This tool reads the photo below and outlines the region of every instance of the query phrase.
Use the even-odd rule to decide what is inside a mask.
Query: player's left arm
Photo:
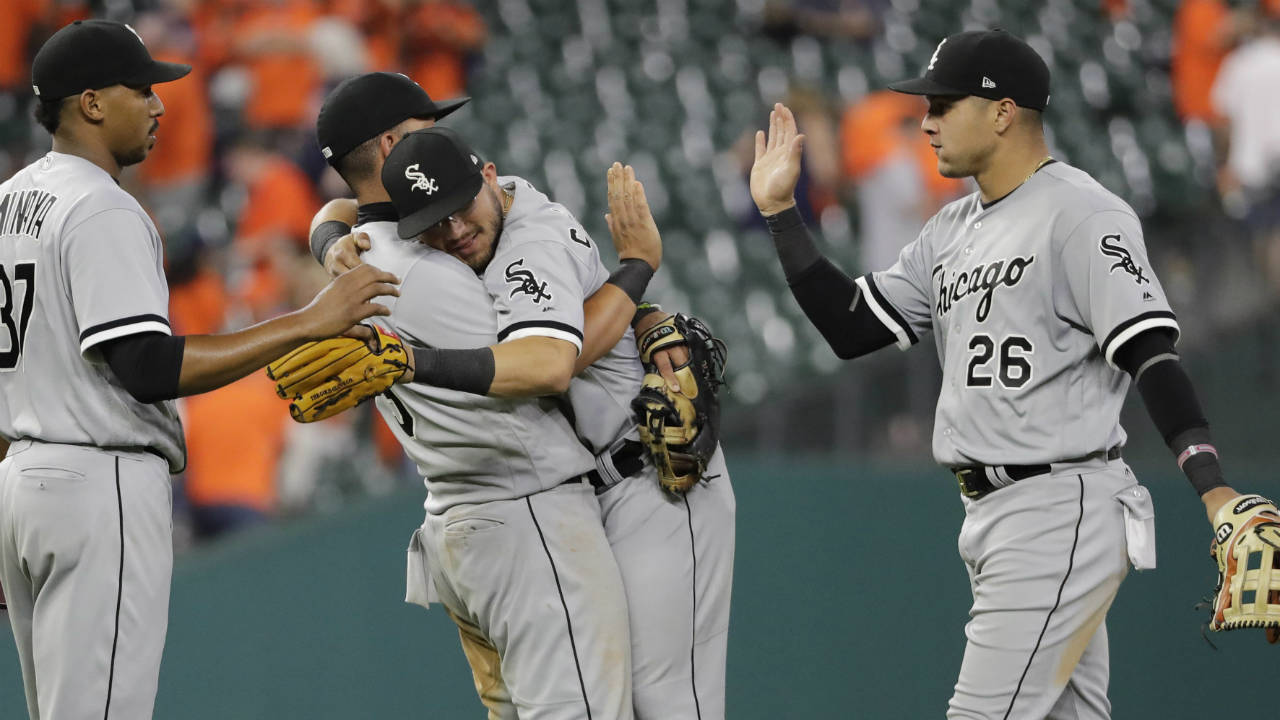
[[[1151,418],[1205,506],[1210,521],[1221,506],[1238,494],[1226,484],[1207,421],[1191,381],[1173,348],[1180,330],[1161,285],[1150,264],[1139,220],[1128,208],[1118,207],[1091,213],[1074,228],[1061,246],[1061,265],[1071,310],[1067,313],[1094,333],[1104,360],[1132,376]]]

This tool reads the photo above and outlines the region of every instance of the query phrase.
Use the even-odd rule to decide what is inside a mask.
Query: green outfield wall
[[[730,462],[738,498],[738,546],[728,674],[728,717],[743,720],[783,718],[942,718],[961,655],[968,600],[966,576],[955,549],[962,508],[948,475],[927,467],[893,468],[737,455]],[[445,614],[403,604],[404,546],[421,517],[421,493],[404,491],[325,518],[257,531],[180,557],[174,578],[170,626],[155,717],[187,720],[483,718],[451,624]],[[1172,475],[1166,459],[1158,472],[1135,467],[1154,495],[1158,514],[1159,570],[1129,576],[1110,616],[1114,718],[1129,720],[1238,716],[1219,692],[1231,667],[1280,668],[1280,646],[1267,646],[1255,632],[1220,636],[1216,652],[1201,638],[1195,600],[1210,589],[1216,575],[1207,554],[1208,524],[1186,482]],[[24,718],[16,655],[6,625],[0,639],[0,719]],[[1255,488],[1280,496],[1280,484],[1272,480]],[[1238,712],[1257,701],[1243,693]]]

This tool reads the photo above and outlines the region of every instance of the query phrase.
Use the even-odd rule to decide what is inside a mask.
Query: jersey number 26
[[[972,354],[968,362],[966,376],[966,386],[977,388],[991,387],[997,378],[1002,386],[1007,389],[1017,389],[1029,382],[1032,376],[1032,365],[1030,357],[1034,350],[1033,344],[1027,337],[1011,334],[998,343],[990,335],[980,333],[972,335],[967,347]],[[994,376],[988,371],[987,366],[996,356],[997,345],[999,349],[996,372]]]

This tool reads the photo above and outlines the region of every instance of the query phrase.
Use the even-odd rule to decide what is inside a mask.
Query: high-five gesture
[[[609,213],[604,216],[620,259],[639,258],[655,270],[660,266],[662,252],[661,238],[647,202],[643,185],[636,179],[633,167],[616,162],[607,171]]]
[[[771,112],[768,133],[757,131],[755,141],[755,157],[750,176],[750,191],[753,199],[762,215],[771,216],[796,205],[794,194],[800,170],[805,136],[798,133],[794,115],[785,105],[777,102]]]

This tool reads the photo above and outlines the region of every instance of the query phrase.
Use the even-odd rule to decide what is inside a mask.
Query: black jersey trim
[[[114,463],[117,500],[119,535],[119,554],[117,602],[115,614],[113,640],[109,668],[108,682],[104,712],[104,720],[109,718],[111,698],[113,687],[115,662],[117,651],[120,627],[120,618],[122,603],[124,566],[125,558],[125,537],[122,494],[120,476],[120,460],[117,456]]]
[[[570,614],[554,560],[534,511],[530,497],[526,496],[525,500],[535,527],[552,571],[560,601],[563,610],[571,648],[588,720],[592,719],[592,714],[583,676]]]
[[[1100,344],[1100,349],[1108,364],[1115,366],[1114,356],[1119,347],[1142,332],[1155,327],[1166,327],[1172,329],[1175,335],[1175,343],[1180,330],[1173,312],[1164,310],[1159,310],[1139,314],[1117,325]]]
[[[573,336],[580,344],[583,339],[583,334],[581,330],[569,324],[555,321],[520,321],[507,326],[497,334],[497,341],[502,342],[514,332],[535,328],[558,331],[552,335],[559,338],[561,333]]]
[[[1023,671],[1005,714],[1004,720],[1010,718],[1014,705],[1037,652],[1042,642],[1053,615],[1060,606],[1063,593],[1074,567],[1074,557],[1078,544],[1084,511],[1084,494],[1083,475],[1077,474],[1079,489],[1078,515],[1075,526],[1072,546],[1068,561],[1068,567],[1060,584],[1054,604],[1047,615],[1043,626],[1035,645]]]
[[[691,507],[687,494],[682,496],[685,505],[690,539],[690,548],[692,563],[691,591],[692,605],[690,649],[690,679],[697,720],[701,720],[701,713],[696,681],[696,667],[695,654],[697,642],[697,554]]]
[[[388,221],[398,221],[399,216],[395,209],[394,204],[389,202],[378,202],[365,204],[358,207],[356,225],[360,225],[371,222]]]
[[[882,311],[897,327],[885,323],[886,328],[895,334],[901,340],[905,340],[905,345],[900,343],[900,347],[904,349],[917,343],[918,339],[908,323],[904,320],[900,313],[889,303],[874,281],[871,274],[861,276],[858,280],[864,282],[869,294],[866,299],[871,303],[873,310]],[[881,313],[877,312],[878,318]],[[885,318],[881,317],[882,323]]]
[[[105,340],[121,337],[140,332],[163,332],[168,335],[173,333],[168,319],[162,316],[153,314],[144,314],[121,318],[96,325],[85,330],[79,336],[81,352]]]

